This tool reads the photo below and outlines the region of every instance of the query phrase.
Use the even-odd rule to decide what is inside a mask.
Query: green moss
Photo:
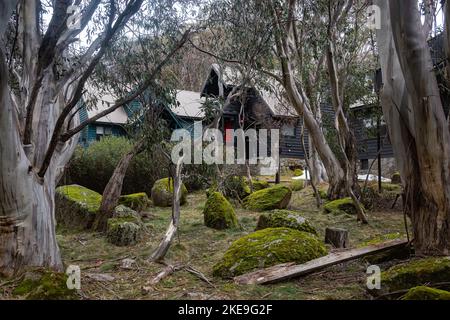
[[[275,210],[268,213],[263,213],[259,218],[257,225],[256,230],[260,230],[268,228],[273,228],[282,227],[289,228],[310,233],[317,235],[316,229],[304,218],[294,211],[284,210]]]
[[[265,189],[269,187],[269,182],[265,180],[252,180],[253,187],[253,191],[257,191]]]
[[[114,218],[108,219],[107,226],[106,237],[109,242],[118,246],[125,246],[132,245],[136,244],[139,238],[142,227],[142,222],[136,212],[133,211],[133,210],[123,206],[119,206],[115,209]],[[120,210],[121,207],[128,209],[129,210]],[[131,210],[132,212],[128,211]]]
[[[249,272],[255,269],[269,267],[280,263],[295,262],[300,264],[322,256],[326,255],[327,251],[324,245],[314,236],[308,233],[286,228],[269,228],[260,230],[236,240],[226,252],[221,260],[213,268],[213,275],[225,278],[233,277],[239,275]]]
[[[411,288],[406,295],[401,298],[404,300],[450,300],[450,292],[448,291],[432,288],[424,286],[420,286],[412,288]]]
[[[212,192],[209,196],[206,202],[205,207],[203,212],[204,216],[204,222],[206,226],[219,230],[236,227],[238,226],[237,218],[234,210],[232,206],[229,202],[221,193],[217,192]]]
[[[405,235],[398,232],[394,233],[392,233],[381,235],[366,241],[362,242],[357,246],[360,247],[365,247],[367,246],[379,244],[386,241],[398,239],[406,237],[405,236]]]
[[[346,214],[356,214],[357,212],[354,204],[351,198],[347,197],[349,198],[345,198],[332,201],[329,202],[324,205],[324,209],[325,213],[331,213],[335,215]]]
[[[305,172],[301,169],[297,169],[295,170],[294,171],[294,176],[302,176],[304,173]]]
[[[304,187],[304,181],[302,180],[293,180],[290,184],[290,189],[291,187],[292,191],[299,191],[303,189]]]
[[[450,277],[450,257],[441,257],[439,258],[428,258],[420,260],[416,260],[408,263],[395,266],[386,271],[381,273],[382,287],[390,292],[402,290],[430,283],[446,282]]]
[[[124,195],[119,198],[119,203],[139,212],[143,210],[144,210],[150,206],[150,200],[147,195],[146,193],[134,193],[136,194]]]
[[[87,188],[77,185],[60,186],[56,190],[56,198],[55,215],[58,223],[75,229],[90,229],[94,221],[101,203],[102,196],[98,193]]]
[[[367,256],[362,259],[371,264],[378,264],[396,259],[408,259],[411,254],[411,250],[409,245],[404,246],[396,247],[392,249],[386,250],[377,254]],[[391,233],[379,236],[363,242],[358,245],[358,247],[364,247],[372,245],[376,245],[387,241],[396,239],[405,238],[405,234],[397,232],[398,233]]]
[[[395,174],[394,172],[391,178],[391,183],[394,184],[401,184],[401,176],[399,172],[395,172]]]
[[[328,199],[328,196],[327,191],[320,189],[319,188],[318,192],[321,199]]]
[[[102,196],[98,193],[94,191],[84,187],[77,185],[69,185],[67,186],[62,186],[57,188],[56,191],[57,193],[87,209],[88,211],[93,212],[97,212],[101,204]]]
[[[37,269],[26,273],[23,280],[19,284],[13,291],[13,295],[23,297],[30,300],[73,300],[78,299],[78,297],[75,290],[71,290],[67,288],[67,275],[47,270],[41,270]]]
[[[246,209],[258,211],[264,211],[276,209],[285,209],[288,205],[290,201],[292,193],[291,189],[282,185],[278,185],[273,187],[264,189],[253,193],[244,200],[244,205]]]
[[[151,194],[152,200],[154,205],[160,207],[168,207],[172,206],[173,198],[173,180],[168,178],[164,178],[155,182],[154,186],[153,186]],[[181,193],[180,204],[183,205],[187,202],[187,197],[188,191],[184,184],[182,184]]]

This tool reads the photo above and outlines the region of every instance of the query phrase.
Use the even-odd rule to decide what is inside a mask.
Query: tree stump
[[[338,248],[347,248],[348,246],[348,231],[343,229],[335,228],[326,228],[325,237],[325,243],[333,245],[333,247]]]

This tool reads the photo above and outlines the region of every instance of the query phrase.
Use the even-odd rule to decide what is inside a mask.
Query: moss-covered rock
[[[58,224],[77,229],[85,230],[90,229],[94,221],[100,206],[102,197],[100,194],[87,188],[77,185],[60,186],[56,190],[56,197],[55,214]]]
[[[450,292],[448,291],[433,288],[425,286],[420,286],[412,288],[411,288],[406,295],[401,298],[404,300],[450,300]]]
[[[22,297],[23,298],[31,300],[75,300],[79,298],[75,290],[68,289],[67,282],[68,277],[66,274],[44,269],[29,270],[24,274],[23,279],[13,291],[13,295]]]
[[[151,202],[146,193],[134,193],[136,194],[124,195],[119,198],[119,204],[125,205],[126,206],[138,212],[140,212],[144,210],[149,207]]]
[[[168,207],[172,206],[173,200],[173,180],[168,178],[164,178],[155,182],[155,183],[152,189],[151,196],[154,205],[160,207]],[[188,191],[184,184],[182,184],[181,193],[180,204],[183,205],[187,202],[187,197]]]
[[[297,176],[298,177],[303,175],[304,173],[305,172],[301,169],[295,169],[294,172],[294,176]]]
[[[395,172],[392,176],[391,179],[391,183],[394,184],[401,184],[401,176],[399,172]]]
[[[295,262],[300,264],[327,254],[325,246],[312,234],[288,228],[267,228],[253,233],[243,237],[233,242],[222,258],[213,268],[213,275],[224,278],[229,278],[249,272],[255,269],[269,267],[280,263]]]
[[[136,244],[140,237],[143,225],[139,215],[132,209],[122,205],[119,205],[115,210],[113,218],[108,219],[106,235],[107,241],[115,245],[120,246],[127,246]]]
[[[266,213],[261,214],[258,220],[256,230],[260,230],[268,228],[275,228],[282,227],[289,228],[310,233],[317,235],[316,229],[304,218],[294,211],[284,210],[274,210],[274,211]]]
[[[450,277],[450,257],[435,257],[418,260],[415,260],[405,264],[397,265],[384,272],[381,273],[381,283],[383,292],[391,292],[408,289],[414,287],[426,284],[430,284],[449,281]]]
[[[253,193],[244,200],[244,205],[246,209],[258,211],[264,211],[276,209],[285,209],[288,205],[290,201],[292,193],[291,189],[282,185],[278,185],[273,187],[267,188]]]
[[[290,182],[290,187],[292,191],[299,191],[303,189],[304,187],[304,181],[302,180],[292,180],[291,184]]]
[[[265,180],[252,180],[253,187],[253,191],[259,191],[264,189],[269,188],[269,182]]]
[[[220,230],[236,227],[238,226],[237,218],[234,210],[232,206],[229,202],[221,193],[217,192],[212,192],[209,196],[206,202],[203,213],[204,215],[204,222],[206,226],[212,228]]]
[[[355,206],[351,198],[347,197],[349,198],[345,198],[332,201],[329,202],[324,205],[324,209],[325,213],[331,213],[335,215],[346,214],[350,214],[352,215],[357,213],[356,207]]]

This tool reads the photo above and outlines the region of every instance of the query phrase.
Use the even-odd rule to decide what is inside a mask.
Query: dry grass
[[[97,233],[73,233],[68,230],[58,229],[58,239],[65,265],[79,265],[82,270],[82,296],[86,299],[363,299],[367,298],[364,288],[366,264],[360,260],[330,268],[319,273],[302,278],[278,284],[263,286],[247,286],[237,285],[230,281],[212,278],[211,272],[212,268],[233,241],[254,230],[259,214],[239,208],[237,212],[242,229],[238,230],[218,231],[204,227],[202,211],[206,198],[202,192],[188,195],[188,204],[182,207],[180,229],[176,241],[170,249],[165,261],[172,264],[179,263],[191,266],[203,273],[213,283],[214,287],[193,274],[183,270],[178,271],[164,279],[148,292],[142,293],[142,287],[165,266],[146,261],[152,251],[156,247],[170,220],[171,208],[149,208],[151,217],[145,220],[148,231],[143,240],[136,246],[120,248],[107,243],[102,235]],[[339,216],[327,215],[315,207],[315,202],[310,187],[294,193],[290,208],[298,211],[316,227],[322,237],[327,226],[341,227],[349,230],[351,245],[356,246],[360,243],[381,235],[396,232],[403,232],[403,215],[399,212],[373,212],[369,214],[370,224],[365,226],[359,225],[354,216]],[[108,282],[101,282],[86,277],[86,273],[108,273],[116,279]],[[125,258],[133,258],[138,263],[130,270],[121,269],[121,260]]]

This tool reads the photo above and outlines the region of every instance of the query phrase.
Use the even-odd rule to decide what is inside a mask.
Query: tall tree
[[[62,263],[55,235],[54,202],[56,184],[77,143],[78,134],[86,125],[95,121],[134,99],[145,90],[159,74],[162,68],[177,50],[176,46],[164,54],[162,58],[131,93],[120,98],[108,109],[80,124],[76,115],[85,84],[95,71],[96,67],[118,35],[127,32],[126,25],[140,24],[140,30],[155,34],[158,30],[159,22],[175,12],[174,2],[134,0],[126,1],[103,0],[83,1],[61,0],[50,2],[34,1],[0,0],[0,35],[2,44],[0,48],[0,134],[2,138],[0,152],[0,274],[9,276],[30,266],[42,266],[61,269]],[[81,7],[79,23],[73,24],[72,3]],[[88,44],[81,44],[79,39],[82,35]],[[182,25],[175,25],[177,31],[181,29]]]
[[[364,16],[360,14],[364,6],[363,2],[343,1],[288,1],[269,0],[265,1],[238,1],[230,4],[226,1],[216,1],[211,7],[214,22],[221,13],[224,21],[217,29],[223,30],[230,40],[224,43],[229,49],[219,57],[225,62],[241,64],[258,70],[264,75],[279,83],[290,103],[303,118],[313,147],[325,167],[330,185],[329,198],[334,199],[350,194],[357,205],[360,204],[352,189],[358,190],[356,175],[356,152],[355,141],[345,116],[344,107],[350,104],[347,95],[347,87],[348,69],[361,61],[361,50],[366,40],[358,34],[360,23]],[[331,144],[324,132],[320,108],[323,103],[330,103],[334,106],[337,120],[334,128],[338,134],[337,148]],[[361,209],[358,217],[362,221],[367,221]],[[317,167],[317,161],[314,161],[312,167]]]
[[[415,249],[421,254],[449,254],[450,240],[450,135],[441,100],[436,76],[427,40],[427,25],[422,25],[417,1],[396,1],[378,0],[373,2],[381,9],[381,27],[376,33],[378,47],[383,76],[383,86],[381,94],[381,100],[384,116],[389,128],[389,133],[404,187],[404,209],[412,221]]]

